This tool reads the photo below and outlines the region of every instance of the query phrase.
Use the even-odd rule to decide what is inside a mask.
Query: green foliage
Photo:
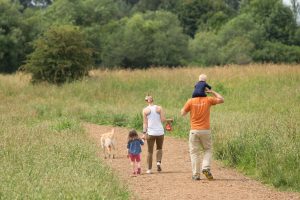
[[[291,44],[292,42],[292,38],[296,29],[296,22],[290,9],[281,5],[282,6],[275,7],[275,9],[269,17],[264,26],[265,26],[267,35],[266,36],[269,41],[277,41],[281,42],[285,44]]]
[[[129,119],[127,114],[121,113],[112,113],[114,112],[107,113],[109,112],[95,111],[97,112],[82,115],[82,117],[81,117],[83,120],[91,122],[102,125],[110,125],[124,127],[129,125],[130,123],[130,119]]]
[[[132,118],[130,125],[130,127],[134,128],[134,129],[142,131],[143,123],[143,117],[141,113],[137,114]]]
[[[220,28],[222,24],[226,23],[231,17],[234,13],[226,4],[224,1],[218,0],[213,1],[205,0],[199,0],[193,1],[183,0],[181,5],[178,6],[178,17],[184,29],[184,32],[193,38],[197,31],[206,31],[215,30]]]
[[[239,10],[240,6],[240,4],[242,0],[225,0],[225,2],[231,9],[235,10]]]
[[[153,11],[158,9],[161,3],[161,0],[139,0],[137,4],[135,6],[134,10],[143,12],[151,10]]]
[[[255,61],[264,62],[265,59],[259,60],[262,56],[253,55],[256,50],[261,51],[265,42],[280,43],[292,46],[299,46],[299,28],[296,23],[297,10],[299,6],[295,0],[291,0],[291,7],[284,6],[281,0],[213,0],[118,0],[58,0],[54,1],[46,0],[22,0],[16,1],[0,0],[0,72],[9,73],[15,72],[25,61],[26,57],[33,52],[34,48],[31,44],[52,26],[71,25],[77,26],[84,32],[86,45],[93,50],[92,57],[97,67],[145,68],[151,66],[178,66],[190,64],[195,64],[203,66],[222,65],[230,63],[243,64]],[[192,38],[188,45],[187,42],[189,37]],[[288,57],[280,60],[290,60]]]
[[[0,0],[0,72],[10,73],[17,70],[21,62],[24,57],[24,48],[23,50],[25,39],[23,29],[22,16],[20,11],[21,7],[18,3],[12,3],[8,0]]]
[[[132,9],[133,12],[142,12],[160,10],[161,10],[173,11],[175,15],[176,13],[176,9],[177,9],[179,5],[181,0],[136,0],[136,1]]]
[[[53,4],[46,9],[44,15],[45,20],[50,26],[54,24],[70,24],[78,26],[89,27],[95,25],[103,25],[107,23],[113,19],[117,19],[123,16],[122,8],[120,10],[120,5],[114,2],[107,0],[58,0],[53,2]]]
[[[152,65],[175,66],[183,64],[187,55],[186,56],[187,46],[187,38],[183,33],[176,16],[168,12],[162,11],[155,12],[149,12],[136,14],[130,18],[115,23],[111,23],[106,37],[107,41],[103,49],[103,65],[108,66],[119,66],[135,68],[138,67],[148,67]]]
[[[294,44],[295,45],[300,46],[300,28],[299,26],[295,32],[294,39],[293,38]]]
[[[117,126],[126,126],[128,123],[128,117],[124,114],[114,114],[112,117],[113,121],[112,119],[112,125]]]
[[[189,43],[189,49],[191,56],[191,61],[196,64],[203,66],[215,65],[219,65],[221,63],[220,50],[219,48],[220,44],[219,40],[217,36],[217,35],[212,32],[200,32],[196,34],[195,38],[190,40]]]
[[[251,63],[252,59],[252,53],[254,50],[254,45],[251,41],[244,37],[236,37],[228,42],[220,51],[221,51],[221,63],[224,64],[237,64],[241,65]]]
[[[52,127],[50,127],[50,129],[58,132],[65,131],[69,130],[76,131],[76,129],[80,129],[80,127],[78,123],[78,122],[73,119],[65,118],[67,117],[61,117],[63,118],[58,118],[54,121],[56,121],[56,124],[52,125]]]
[[[257,47],[262,46],[263,36],[263,32],[261,28],[256,24],[251,19],[248,15],[241,15],[235,18],[234,18],[227,23],[221,28],[217,34],[210,32],[205,33],[201,32],[198,33],[193,40],[190,40],[190,46],[191,57],[192,61],[198,64],[206,66],[215,65],[220,65],[236,63],[237,64],[246,64],[252,62],[252,56],[253,52]]]
[[[218,33],[221,41],[221,45],[225,45],[236,38],[236,37],[240,37],[248,40],[253,43],[256,47],[260,46],[264,39],[263,34],[263,29],[259,25],[254,22],[250,15],[242,14],[231,20],[222,27]]]
[[[256,50],[254,54],[254,59],[257,61],[269,62],[280,63],[299,63],[300,61],[300,47],[298,46],[291,46],[277,42],[265,42],[263,48],[261,49]]]
[[[85,41],[84,36],[78,28],[73,26],[62,26],[56,27],[56,26],[51,28],[40,38],[35,42],[34,46],[35,50],[28,58],[27,62],[24,66],[25,71],[32,74],[32,81],[35,82],[46,81],[50,83],[60,84],[65,82],[69,82],[80,79],[86,75],[92,62],[91,57],[92,52],[87,46]]]
[[[296,22],[292,12],[289,8],[283,5],[281,0],[267,0],[263,1],[257,0],[253,0],[243,8],[241,12],[249,14],[254,21],[258,24],[264,28],[264,34],[265,38],[269,41],[276,41],[287,44],[291,43],[291,38],[293,37],[296,27]]]
[[[214,84],[214,86],[213,90],[218,91],[218,93],[222,94],[224,97],[227,93],[228,94],[229,89],[227,88],[226,88],[225,84],[221,83],[222,82],[218,82]]]

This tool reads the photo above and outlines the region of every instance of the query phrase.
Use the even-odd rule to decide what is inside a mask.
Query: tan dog
[[[105,159],[107,158],[107,155],[110,159],[112,155],[112,158],[115,158],[115,141],[114,132],[115,134],[114,127],[110,132],[103,134],[102,133],[101,140],[101,146],[103,150]]]

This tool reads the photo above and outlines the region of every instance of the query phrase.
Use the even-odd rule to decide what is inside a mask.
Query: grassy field
[[[188,117],[182,118],[179,114],[180,110],[187,99],[191,96],[194,85],[200,73],[206,73],[208,77],[208,82],[214,89],[225,97],[225,103],[214,107],[212,111],[212,128],[214,140],[214,156],[226,164],[237,168],[250,176],[281,189],[296,191],[300,192],[300,135],[299,131],[300,115],[300,65],[252,65],[250,66],[232,66],[209,68],[180,68],[174,69],[158,68],[146,70],[116,70],[112,71],[102,70],[91,71],[91,77],[80,81],[58,87],[46,84],[34,85],[29,84],[29,77],[21,74],[11,75],[0,75],[0,110],[1,114],[0,145],[0,177],[1,181],[0,194],[0,199],[32,198],[39,199],[73,198],[128,199],[130,195],[127,189],[96,156],[97,147],[87,137],[79,123],[85,121],[101,124],[132,127],[142,131],[141,109],[145,106],[144,97],[147,93],[152,94],[156,103],[161,105],[165,108],[167,116],[175,119],[174,126],[174,131],[167,134],[187,139],[189,127]]]

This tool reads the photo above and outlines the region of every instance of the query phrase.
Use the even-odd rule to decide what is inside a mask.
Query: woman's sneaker
[[[213,180],[213,176],[210,171],[210,169],[203,169],[202,172],[206,177],[208,180]]]

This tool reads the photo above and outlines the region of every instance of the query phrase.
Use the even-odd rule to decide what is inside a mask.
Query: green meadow
[[[230,66],[206,68],[191,67],[187,68],[153,68],[145,70],[92,70],[89,77],[83,80],[60,86],[49,85],[45,83],[34,85],[30,83],[30,77],[24,74],[0,75],[0,190],[0,199],[130,199],[130,191],[97,156],[98,147],[88,137],[81,124],[85,122],[134,128],[141,132],[142,126],[141,110],[145,105],[144,96],[149,93],[153,96],[156,103],[164,107],[167,117],[174,118],[173,131],[166,134],[186,140],[188,136],[189,124],[188,117],[180,117],[180,110],[191,94],[200,73],[207,73],[209,84],[225,98],[225,103],[212,108],[211,118],[215,159],[222,160],[225,165],[236,168],[251,177],[283,190],[300,192],[300,66],[296,65],[266,65]]]

